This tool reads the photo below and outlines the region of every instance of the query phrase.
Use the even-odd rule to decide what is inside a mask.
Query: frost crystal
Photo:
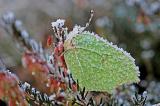
[[[78,34],[83,32],[84,31],[86,27],[82,27],[77,25],[75,25],[73,29],[67,36],[66,40],[71,39]]]
[[[14,19],[15,21],[15,17],[13,13],[13,12],[8,11],[8,12],[4,14],[2,18],[6,24],[9,24],[13,22]]]
[[[52,22],[51,24],[54,30],[55,26],[57,28],[62,28],[64,26],[65,20],[61,19],[59,19],[55,22]]]

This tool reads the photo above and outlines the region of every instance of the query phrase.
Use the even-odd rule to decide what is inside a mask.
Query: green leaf
[[[127,84],[140,81],[138,77],[139,75],[138,67],[135,64],[134,60],[130,55],[130,54],[121,49],[96,35],[87,32],[83,32],[80,34],[78,34],[71,37],[65,41],[64,46],[65,50],[64,54],[68,69],[70,70],[73,75],[74,79],[78,79],[81,87],[86,87],[86,90],[91,91],[107,91],[107,92],[111,93],[112,90],[120,85],[125,84]]]

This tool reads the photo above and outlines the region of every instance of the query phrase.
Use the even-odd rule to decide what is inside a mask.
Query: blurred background
[[[0,16],[6,12],[10,11],[14,12],[17,18],[21,20],[24,24],[25,28],[29,31],[30,35],[38,41],[42,42],[44,47],[46,47],[46,40],[47,36],[53,34],[51,26],[51,22],[56,20],[57,18],[61,18],[66,20],[66,25],[71,31],[75,24],[79,24],[83,27],[88,20],[90,16],[90,11],[92,8],[95,12],[94,17],[91,24],[87,30],[92,31],[107,39],[130,53],[135,58],[136,62],[140,69],[141,74],[140,78],[142,80],[139,85],[142,89],[149,85],[147,83],[152,81],[152,86],[158,84],[160,85],[159,80],[160,82],[160,0],[0,0]],[[6,33],[2,27],[0,27],[0,58],[4,61],[7,66],[11,67],[15,70],[20,70],[21,58],[22,53],[16,46],[16,44],[12,38]]]

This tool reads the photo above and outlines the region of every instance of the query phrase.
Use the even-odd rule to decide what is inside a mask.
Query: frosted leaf
[[[111,93],[112,90],[120,85],[125,84],[127,84],[140,81],[138,77],[139,75],[138,67],[135,64],[135,59],[128,53],[121,48],[119,48],[106,40],[93,33],[91,33],[86,31],[70,36],[70,35],[66,37],[69,37],[65,40],[64,45],[65,53],[64,51],[65,60],[67,64],[67,66],[73,75],[73,77],[79,81],[79,85],[82,87],[86,86],[86,90],[91,91],[106,91]],[[72,32],[69,33],[73,33],[73,30]]]

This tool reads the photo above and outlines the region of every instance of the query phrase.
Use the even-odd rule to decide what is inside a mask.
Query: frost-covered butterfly
[[[110,92],[119,85],[131,83],[140,81],[138,77],[139,75],[138,67],[135,64],[135,59],[128,53],[121,48],[119,48],[106,40],[93,33],[87,32],[89,31],[84,31],[89,24],[91,20],[91,17],[89,21],[86,25],[86,27],[81,27],[76,25],[73,29],[69,34],[63,34],[65,35],[65,39],[63,43],[64,50],[62,54],[66,63],[68,70],[70,70],[74,78],[74,79],[78,79],[79,83],[79,85],[83,87],[85,86],[87,91],[105,91]],[[64,22],[65,21],[60,19],[55,22],[52,23],[53,28],[57,28],[58,30],[56,31],[60,31],[58,28],[63,29]],[[56,34],[61,42],[61,38],[62,40],[61,34]]]

